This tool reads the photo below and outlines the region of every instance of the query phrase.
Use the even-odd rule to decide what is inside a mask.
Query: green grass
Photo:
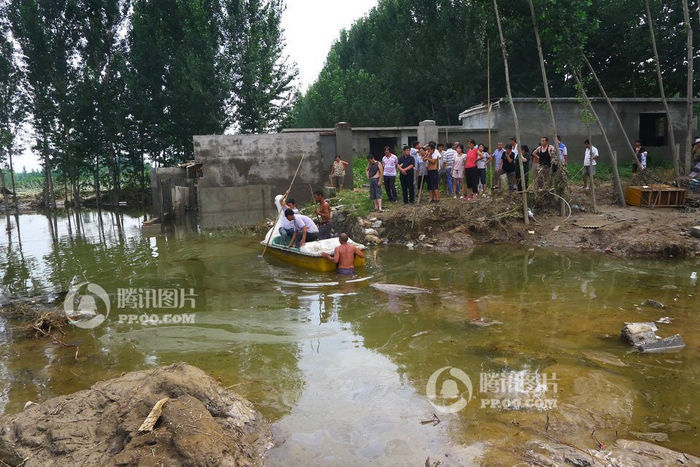
[[[337,204],[341,204],[347,207],[352,212],[359,216],[364,216],[370,213],[374,207],[373,201],[369,199],[369,189],[360,189],[355,191],[351,191],[346,189],[335,198],[338,200]]]
[[[367,159],[360,157],[354,158],[352,163],[353,177],[354,184],[355,188],[360,188],[363,184],[367,183],[367,179],[366,175],[365,170],[367,166]]]

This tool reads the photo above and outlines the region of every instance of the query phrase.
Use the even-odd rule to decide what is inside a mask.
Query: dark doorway
[[[639,138],[643,146],[665,146],[667,143],[667,119],[665,113],[641,113],[639,116]]]
[[[379,161],[383,157],[384,151],[384,147],[387,146],[391,147],[394,154],[396,151],[397,138],[369,138],[370,146],[370,154],[373,154]]]
[[[418,140],[417,136],[409,136],[408,139],[408,146],[412,148],[413,148],[415,142],[419,141]]]

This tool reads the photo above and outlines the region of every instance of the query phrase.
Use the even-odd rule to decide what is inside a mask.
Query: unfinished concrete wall
[[[582,118],[582,105],[575,99],[555,99],[554,110],[558,131],[568,148],[570,160],[582,161],[585,149],[583,141],[589,137],[589,126]],[[529,145],[532,150],[538,143],[540,136],[548,136],[551,140],[551,124],[548,110],[542,99],[519,98],[514,100],[521,127],[521,143]],[[631,141],[640,138],[640,115],[653,113],[666,114],[662,102],[656,99],[633,99],[613,99],[614,106]],[[613,150],[617,151],[619,163],[631,163],[632,159],[629,147],[625,141],[624,136],[607,104],[601,99],[593,99],[593,105],[609,137]],[[502,101],[492,109],[492,140],[494,145],[498,140],[506,143],[510,137],[514,135],[514,124],[509,104]],[[672,99],[670,104],[676,142],[681,144],[686,134],[684,100]],[[590,125],[591,142],[600,150],[602,161],[610,162],[610,154],[597,124],[594,120]],[[476,133],[485,119],[485,108],[464,112],[470,114],[463,118],[463,126],[468,130]],[[672,149],[668,143],[663,146],[646,145],[652,159],[672,161]],[[680,150],[682,160],[684,151],[682,146]]]
[[[203,228],[211,228],[254,224],[275,215],[274,196],[286,191],[303,156],[303,161],[293,188],[291,196],[300,204],[311,199],[310,186],[315,190],[327,184],[330,164],[335,154],[335,137],[321,132],[304,132],[261,135],[226,135],[194,136],[194,148],[196,161],[202,164],[203,177],[198,182],[198,202],[200,223]]]
[[[188,187],[188,200],[183,204],[183,200],[180,199],[179,205],[184,207],[187,205],[193,205],[195,201],[194,186],[194,179],[188,176],[188,172],[186,168],[172,167],[151,168],[152,211],[153,217],[172,216],[174,212],[174,200],[173,193],[175,187]]]

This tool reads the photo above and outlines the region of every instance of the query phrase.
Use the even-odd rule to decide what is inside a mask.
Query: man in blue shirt
[[[416,141],[409,153],[416,163],[415,165],[416,181],[416,192],[420,191],[420,183],[427,184],[427,170],[425,166],[425,162],[420,155],[419,151],[420,149],[420,142]]]
[[[561,163],[565,166],[567,165],[568,159],[568,151],[566,145],[562,142],[561,137],[560,135],[557,135],[557,140],[559,151],[559,155]]]
[[[502,142],[497,142],[497,149],[493,150],[492,157],[495,162],[494,169],[496,176],[494,182],[493,189],[497,189],[501,187],[501,177],[506,174],[502,169],[502,157],[505,151],[504,147]]]

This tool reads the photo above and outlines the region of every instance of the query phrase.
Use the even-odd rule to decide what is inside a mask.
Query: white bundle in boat
[[[325,252],[331,254],[334,252],[335,248],[340,245],[340,240],[337,237],[328,239],[315,241],[311,242],[307,242],[304,246],[300,248],[300,253],[316,256],[320,256],[322,252]],[[348,243],[355,245],[364,250],[364,246],[356,243],[349,239]]]

